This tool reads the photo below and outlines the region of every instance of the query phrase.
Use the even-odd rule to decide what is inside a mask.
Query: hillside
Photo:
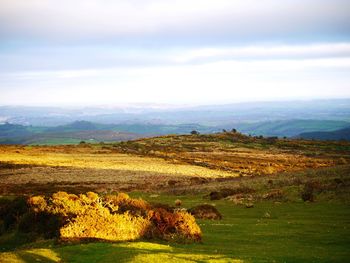
[[[0,126],[0,144],[75,144],[83,140],[94,142],[102,142],[100,141],[112,142],[123,141],[152,136],[168,134],[188,134],[193,130],[197,130],[206,133],[217,131],[219,128],[212,127],[208,127],[196,124],[184,124],[172,125],[145,123],[139,123],[105,124],[89,122],[90,121],[76,121],[71,123],[54,127],[46,127],[42,126],[38,127],[7,123]]]
[[[311,119],[309,120],[295,119],[290,120],[285,120],[264,122],[248,123],[240,123],[236,124],[237,129],[244,133],[255,135],[286,137],[292,137],[306,132],[323,131],[332,131],[347,127],[350,123],[345,121],[323,120],[315,120]]]
[[[43,189],[51,192],[58,189],[89,189],[93,190],[107,188],[142,190],[174,189],[173,185],[166,183],[173,180],[179,186],[188,185],[196,177],[211,179],[261,176],[329,167],[350,162],[350,144],[345,142],[328,142],[249,137],[239,133],[228,132],[208,135],[172,135],[141,139],[126,142],[112,143],[47,146],[0,146],[0,158],[4,172],[0,186],[0,191],[36,191]],[[8,176],[18,169],[20,173],[15,176]],[[5,168],[15,169],[10,173]]]
[[[46,132],[58,133],[61,132],[71,132],[88,131],[107,130],[111,130],[113,127],[113,125],[101,124],[99,124],[87,121],[76,121],[71,123],[54,127],[46,128]]]
[[[0,144],[76,144],[81,141],[98,142],[106,141],[107,142],[114,142],[137,139],[144,136],[135,133],[118,131],[112,130],[115,126],[99,124],[83,121],[77,121],[70,124],[54,127],[40,127],[26,126],[14,124],[7,124],[0,125]]]
[[[195,260],[202,262],[231,262],[236,259],[240,262],[267,262],[272,259],[278,262],[287,258],[294,262],[314,262],[322,256],[327,261],[345,262],[349,257],[348,246],[349,236],[350,143],[344,142],[250,137],[240,133],[224,132],[215,134],[197,135],[169,135],[123,142],[47,146],[0,145],[0,222],[4,222],[0,236],[0,262],[59,262],[63,261],[90,262],[112,261],[147,262],[167,261],[175,257],[174,262],[187,262]],[[200,244],[177,242],[176,238],[168,241],[137,237],[134,242],[102,242],[110,239],[109,234],[101,239],[74,239],[74,243],[66,243],[55,231],[55,221],[47,221],[47,215],[20,212],[28,205],[28,196],[39,195],[37,199],[67,196],[73,198],[68,201],[58,199],[57,205],[63,210],[75,208],[81,198],[91,206],[91,212],[97,207],[84,196],[97,196],[89,190],[99,194],[98,204],[103,205],[100,201],[126,192],[135,199],[125,199],[138,209],[130,210],[133,216],[149,216],[139,209],[145,200],[154,207],[170,212],[183,211],[191,212],[193,207],[213,207],[219,211],[221,219],[213,219],[208,212],[202,213],[208,217],[194,216],[204,236]],[[106,224],[102,217],[108,214],[98,214],[91,220],[86,221],[91,230]],[[113,211],[117,217],[128,214],[125,205]],[[78,223],[79,231],[88,237],[92,232]],[[301,232],[305,241],[300,243]]]
[[[334,131],[324,132],[320,131],[314,132],[302,133],[298,136],[297,137],[305,139],[318,140],[345,140],[350,141],[350,127],[346,127],[348,128],[341,129]]]

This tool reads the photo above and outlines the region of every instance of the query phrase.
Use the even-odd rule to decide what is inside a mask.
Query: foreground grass
[[[234,205],[228,201],[221,200],[213,202],[223,215],[223,220],[219,221],[198,220],[203,232],[204,239],[202,243],[186,244],[141,241],[137,242],[115,243],[99,243],[60,245],[50,241],[33,243],[17,249],[0,254],[0,262],[143,262],[236,262],[287,262],[346,262],[350,257],[350,253],[348,249],[350,242],[350,208],[348,203],[332,202],[309,203],[297,202],[277,203],[269,201],[259,202],[252,208]],[[151,198],[149,194],[134,193],[134,196],[140,196],[151,201],[173,203],[175,199],[180,198],[185,208],[204,202],[201,196],[160,196]]]

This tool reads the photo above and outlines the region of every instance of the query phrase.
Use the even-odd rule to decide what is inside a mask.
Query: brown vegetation
[[[218,210],[212,205],[206,204],[202,204],[204,205],[199,205],[189,209],[188,212],[193,215],[196,219],[206,219],[217,220],[222,219],[222,216]]]
[[[181,136],[173,135],[123,142],[113,146],[114,149],[120,152],[157,157],[176,163],[185,163],[217,170],[230,172],[234,175],[262,175],[273,174],[284,171],[296,171],[308,168],[315,168],[335,165],[344,160],[349,159],[350,149],[350,143],[344,142],[327,142],[295,140],[280,140],[276,138],[251,137],[235,132],[225,132],[223,133],[204,135],[185,135]]]
[[[180,136],[172,135],[119,143],[90,144],[51,146],[0,146],[0,194],[7,194],[26,193],[51,194],[57,191],[68,191],[74,193],[93,191],[100,193],[108,193],[116,191],[128,192],[134,190],[151,191],[164,191],[172,193],[202,188],[222,182],[237,182],[242,176],[258,177],[262,175],[275,175],[283,173],[294,173],[321,168],[340,165],[344,166],[350,159],[350,144],[346,142],[327,142],[261,138],[245,136],[237,132],[227,132],[218,134],[204,135],[184,135]],[[222,195],[221,189],[212,189],[213,195],[213,199],[220,199],[235,194],[231,193]],[[272,188],[281,187],[277,185]]]

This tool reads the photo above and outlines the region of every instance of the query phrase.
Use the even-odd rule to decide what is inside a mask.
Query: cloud
[[[151,102],[158,101],[167,103],[194,102],[198,103],[280,98],[350,96],[350,2],[345,0],[190,0],[26,0],[0,0],[0,103],[37,104],[45,100],[47,104],[76,103]]]
[[[178,55],[173,59],[178,62],[189,62],[217,60],[226,60],[249,59],[283,59],[290,58],[297,59],[316,58],[339,57],[350,57],[350,43],[326,43],[322,44],[296,45],[261,45],[237,47],[224,47],[220,48],[216,47],[212,48],[205,48],[193,49]]]
[[[141,0],[124,1],[120,0],[49,0],[45,1],[37,0],[0,0],[0,38],[32,38],[64,40],[85,39],[98,40],[130,38],[132,40],[149,37],[159,42],[164,41],[168,38],[172,41],[185,41],[192,39],[207,41],[234,39],[236,41],[243,39],[249,40],[291,37],[296,36],[303,38],[311,37],[348,35],[350,31],[350,2],[346,0],[286,0],[282,1],[270,0],[263,1],[253,0]]]
[[[111,104],[140,102],[185,103],[201,104],[214,103],[226,103],[240,101],[265,100],[278,99],[350,97],[350,74],[350,58],[325,58],[323,59],[299,59],[240,61],[225,61],[195,65],[190,64],[132,68],[117,68],[86,70],[72,70],[21,72],[6,74],[0,74],[0,81],[2,89],[0,103],[5,104],[9,102],[13,104],[37,105],[44,103],[54,105],[70,104],[75,105]]]
[[[116,47],[112,45],[63,47],[51,46],[25,47],[15,48],[11,50],[0,51],[0,69],[4,72],[20,71],[67,70],[86,70],[104,68],[115,68],[119,67],[126,68],[139,67],[143,68],[148,67],[163,66],[212,63],[223,61],[254,60],[284,60],[288,59],[295,60],[334,58],[343,58],[350,57],[350,42],[342,43],[326,43],[295,45],[257,45],[235,46],[217,46],[204,48],[200,47],[197,48],[191,47],[152,49],[146,48],[120,47]]]

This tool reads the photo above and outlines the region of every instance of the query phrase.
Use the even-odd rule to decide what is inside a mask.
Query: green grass
[[[338,201],[309,203],[297,202],[276,203],[271,201],[257,202],[253,208],[234,205],[228,201],[223,200],[207,202],[213,203],[223,215],[223,220],[219,221],[198,220],[204,235],[203,243],[185,244],[168,243],[161,241],[147,241],[115,243],[55,244],[51,241],[33,243],[1,255],[3,262],[14,262],[18,259],[22,259],[26,262],[52,262],[60,260],[64,262],[231,262],[235,259],[245,262],[346,262],[350,257],[350,252],[348,248],[350,244],[350,208],[348,203],[343,203]],[[201,196],[176,196],[162,195],[151,199],[150,194],[140,193],[133,193],[132,196],[145,198],[150,201],[173,204],[175,199],[182,199],[184,207],[188,208],[194,205],[205,202]]]

